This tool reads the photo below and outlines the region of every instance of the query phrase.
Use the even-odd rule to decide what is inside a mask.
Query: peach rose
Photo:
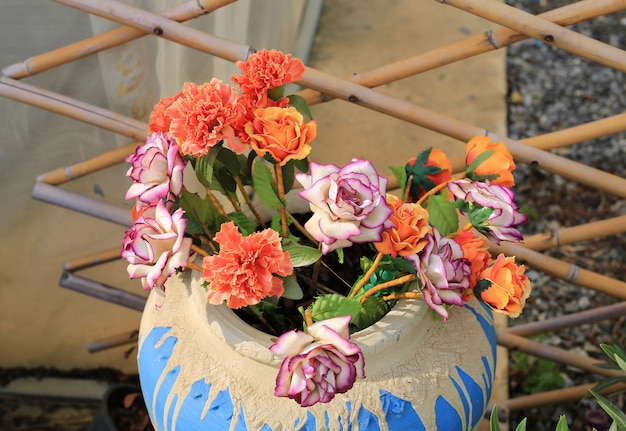
[[[475,290],[476,295],[488,305],[494,311],[506,314],[512,318],[516,318],[520,315],[531,292],[531,287],[529,279],[524,275],[525,269],[524,265],[516,266],[514,257],[506,257],[499,253],[493,265],[483,270],[481,274]]]
[[[309,143],[316,138],[317,126],[314,121],[304,122],[304,116],[294,107],[281,108],[277,107],[267,107],[254,110],[255,119],[245,125],[245,130],[250,138],[249,146],[262,158],[269,153],[276,162],[282,166],[292,159],[300,160],[307,157],[311,149]]]
[[[431,233],[432,229],[428,221],[428,214],[427,210],[417,204],[404,202],[394,195],[387,194],[387,203],[393,212],[385,223],[385,227],[382,233],[382,241],[373,243],[378,252],[391,255],[393,257],[401,256],[405,257],[417,254],[424,248],[427,242],[425,236]]]
[[[480,180],[489,179],[491,184],[500,185],[506,187],[512,187],[514,184],[514,179],[512,173],[516,166],[508,149],[502,142],[493,143],[488,136],[478,136],[471,139],[466,146],[466,165],[473,168],[472,172],[468,173],[468,177],[475,180]],[[488,151],[493,151],[488,157],[476,166],[471,165],[480,155]]]
[[[491,260],[490,254],[485,244],[485,240],[474,235],[471,231],[461,233],[454,238],[456,242],[460,244],[463,250],[464,257],[470,261],[471,274],[470,275],[470,288],[473,288],[478,280],[480,274],[489,264]]]

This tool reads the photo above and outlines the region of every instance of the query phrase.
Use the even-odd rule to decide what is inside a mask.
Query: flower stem
[[[421,292],[412,291],[408,292],[404,292],[396,293],[381,297],[385,301],[401,299],[419,299],[423,298],[423,294]]]
[[[304,313],[305,315],[305,323],[307,327],[308,327],[314,324],[313,323],[312,313],[310,309],[306,309]]]
[[[410,175],[405,185],[405,191],[403,199],[404,202],[409,202],[410,195],[410,191],[412,186],[413,179],[413,175]]]
[[[285,193],[283,179],[282,167],[279,163],[275,165],[275,170],[278,189],[278,195],[284,202],[285,198]],[[281,215],[281,224],[283,237],[287,238],[289,234],[287,220],[287,212],[286,207],[283,206],[280,211]]]
[[[201,273],[203,273],[203,268],[199,266],[192,262],[188,262],[187,265],[187,267],[193,270],[197,271]]]
[[[455,237],[463,233],[468,231],[473,227],[472,223],[467,223],[466,225],[459,229],[451,235],[449,236],[454,237]]]
[[[295,218],[288,211],[287,214],[294,226],[310,241],[317,246],[319,244],[318,243]]]
[[[435,194],[441,190],[446,187],[449,182],[465,178],[466,174],[464,172],[455,176],[454,176],[449,180],[439,184],[433,188],[429,190],[423,195],[420,198],[416,203],[421,205],[421,204],[431,196]]]
[[[362,288],[367,282],[375,271],[383,258],[384,254],[379,252],[376,257],[374,261],[368,270],[364,275],[359,281],[350,294],[348,298],[353,298]]]
[[[192,250],[197,253],[205,257],[210,255],[209,254],[206,250],[205,250],[193,244],[192,243],[191,248]]]
[[[253,204],[247,192],[243,183],[239,177],[235,177],[236,183],[244,199],[250,210],[253,214],[259,226],[265,229],[265,224],[263,220],[258,212],[256,208]]]
[[[235,211],[240,212],[241,212],[241,208],[237,200],[230,195],[227,196],[231,204],[235,210]]]
[[[218,212],[223,218],[228,219],[228,216],[222,206],[217,199],[211,190],[208,187],[205,189],[208,197],[212,204],[214,205]]]
[[[370,289],[366,292],[364,294],[360,299],[360,303],[364,303],[367,298],[371,296],[375,293],[388,288],[406,283],[415,280],[416,278],[415,274],[409,274],[394,280],[377,285]]]

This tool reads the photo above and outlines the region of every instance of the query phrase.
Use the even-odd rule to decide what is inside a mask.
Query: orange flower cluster
[[[480,287],[477,289],[481,299],[494,311],[504,313],[513,318],[518,317],[521,313],[530,294],[531,288],[530,282],[525,273],[525,265],[516,266],[514,257],[506,257],[499,253],[493,265],[482,271],[480,278],[486,280],[485,287]]]
[[[516,166],[512,156],[506,146],[501,142],[494,143],[488,136],[478,136],[471,139],[466,145],[466,165],[470,167],[477,157],[487,152],[491,152],[489,156],[478,165],[469,175],[478,179],[484,177],[488,178],[497,177],[489,180],[491,184],[500,185],[506,187],[512,187],[514,184],[514,179],[512,173]]]
[[[281,108],[277,107],[257,108],[254,113],[254,120],[245,125],[246,134],[250,137],[250,147],[261,157],[269,154],[279,165],[283,166],[291,159],[301,160],[307,157],[311,150],[309,143],[316,138],[317,126],[313,120],[305,124],[302,114],[294,107]]]
[[[424,248],[427,242],[425,238],[427,234],[431,233],[432,229],[428,221],[428,212],[421,205],[414,203],[408,203],[401,200],[394,195],[388,194],[386,197],[388,206],[392,209],[392,213],[389,217],[382,234],[382,241],[373,243],[377,251],[384,254],[388,254],[395,258],[399,255],[405,257],[417,254]]]

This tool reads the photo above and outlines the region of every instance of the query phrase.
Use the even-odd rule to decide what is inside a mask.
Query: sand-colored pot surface
[[[350,391],[336,396],[331,402],[304,408],[292,400],[273,396],[278,368],[282,360],[267,349],[273,344],[273,337],[250,327],[225,306],[213,306],[206,302],[201,277],[196,272],[192,278],[187,270],[183,275],[172,277],[167,284],[167,294],[163,307],[154,307],[164,299],[152,291],[142,318],[138,360],[142,390],[153,423],[158,430],[259,430],[268,431],[291,430],[473,430],[480,421],[490,396],[494,377],[496,344],[492,313],[474,299],[462,308],[454,307],[447,323],[435,319],[425,303],[419,300],[403,300],[379,322],[353,335],[351,339],[361,347],[365,358],[365,379],[357,381]]]

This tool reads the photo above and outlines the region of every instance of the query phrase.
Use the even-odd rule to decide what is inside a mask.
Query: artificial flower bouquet
[[[422,300],[446,322],[451,307],[461,307],[474,296],[496,311],[516,318],[521,312],[531,289],[524,267],[516,265],[514,257],[499,255],[493,259],[486,247],[486,240],[519,242],[523,237],[515,227],[527,220],[514,201],[513,180],[514,161],[505,146],[481,135],[467,142],[466,171],[453,177],[449,158],[435,147],[425,150],[402,166],[390,167],[399,186],[395,196],[388,191],[389,180],[379,175],[370,161],[354,159],[344,167],[309,162],[308,157],[318,129],[302,97],[283,95],[283,85],[301,79],[305,69],[301,61],[273,49],[252,53],[247,61],[237,63],[242,73],[231,77],[239,89],[215,79],[203,84],[186,83],[177,95],[159,100],[150,118],[148,139],[127,160],[131,165],[127,175],[134,181],[125,198],[134,200],[134,226],[125,232],[122,252],[131,278],[140,278],[144,288],[165,292],[167,278],[186,269],[202,272],[208,303],[228,305],[249,322],[278,337],[269,350],[284,357],[276,380],[275,395],[292,398],[304,407],[327,401],[351,388],[356,378],[364,378],[364,360],[360,347],[350,340],[350,334],[379,321],[397,301]],[[288,204],[289,199],[304,199],[311,210],[305,214],[291,214]],[[190,175],[199,181],[201,192],[191,192],[187,186]],[[261,207],[273,211],[270,218],[261,216]]]

